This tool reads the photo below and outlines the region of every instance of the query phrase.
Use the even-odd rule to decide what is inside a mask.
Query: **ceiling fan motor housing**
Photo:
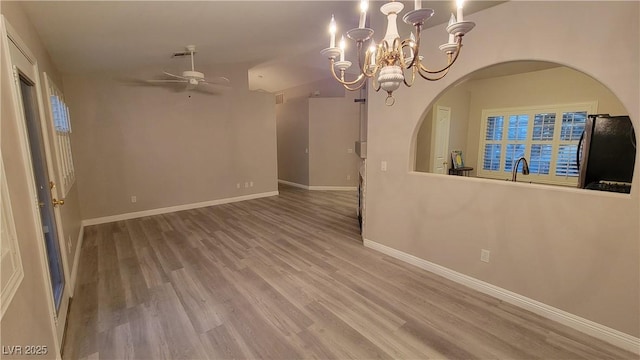
[[[204,74],[201,72],[196,71],[192,71],[186,70],[188,71],[183,71],[182,74],[183,77],[191,80],[200,81],[204,80]]]

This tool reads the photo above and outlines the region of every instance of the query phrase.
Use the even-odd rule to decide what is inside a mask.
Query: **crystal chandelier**
[[[421,32],[426,21],[434,14],[434,10],[421,7],[422,0],[414,0],[415,9],[407,13],[402,17],[404,22],[415,27],[415,37],[412,32],[409,38],[401,40],[397,28],[397,16],[404,8],[403,4],[394,0],[381,6],[380,11],[387,16],[387,27],[385,36],[377,46],[372,38],[375,30],[365,27],[368,4],[368,0],[361,0],[359,27],[346,32],[347,37],[356,42],[358,63],[361,72],[354,80],[345,80],[345,72],[353,64],[344,58],[345,43],[343,35],[339,48],[335,46],[336,24],[333,15],[330,24],[330,46],[322,50],[321,54],[329,58],[331,75],[348,90],[353,91],[360,89],[366,84],[368,78],[372,78],[373,86],[375,91],[382,89],[386,91],[388,95],[385,101],[386,105],[390,106],[394,104],[393,92],[403,83],[408,87],[412,86],[417,74],[428,81],[435,81],[443,78],[457,59],[461,49],[463,36],[474,28],[475,22],[463,21],[463,0],[457,0],[457,19],[452,13],[446,30],[449,34],[448,43],[443,44],[438,48],[446,54],[448,60],[447,65],[438,70],[431,70],[422,64],[423,56],[419,56]],[[365,42],[371,39],[370,43],[363,56],[362,52]],[[410,72],[409,76],[405,76],[405,70]]]

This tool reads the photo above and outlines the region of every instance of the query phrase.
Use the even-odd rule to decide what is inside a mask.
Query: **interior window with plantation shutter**
[[[580,138],[584,130],[588,114],[597,112],[597,102],[498,109],[486,109],[482,111],[480,143],[478,162],[478,176],[505,180],[510,178],[514,165],[519,158],[524,157],[529,163],[530,175],[519,175],[517,180],[535,183],[576,186],[578,174],[576,155]],[[523,163],[521,161],[517,170],[521,174]]]
[[[578,177],[579,171],[576,161],[576,155],[578,148],[578,143],[585,128],[587,117],[588,115],[586,111],[580,111],[578,112],[566,112],[562,114],[562,119],[560,139],[558,150],[558,155],[556,159],[556,176],[569,177]]]
[[[502,116],[489,116],[486,121],[486,125],[483,160],[483,164],[482,168],[491,171],[499,170],[500,164],[502,146],[501,146],[504,117]]]

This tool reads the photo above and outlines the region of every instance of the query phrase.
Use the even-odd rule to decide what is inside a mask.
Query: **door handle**
[[[58,205],[62,206],[65,202],[63,198],[59,200],[55,198],[53,198],[52,201],[54,207],[58,206]],[[50,190],[53,190],[55,187],[56,186],[54,182],[52,181],[49,182]]]

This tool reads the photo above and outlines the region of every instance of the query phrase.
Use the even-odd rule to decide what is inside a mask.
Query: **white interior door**
[[[69,271],[63,245],[60,241],[59,214],[57,208],[64,203],[54,198],[57,192],[53,188],[54,171],[50,165],[51,154],[41,117],[44,113],[40,96],[41,89],[39,85],[37,65],[33,56],[23,43],[11,31],[7,40],[14,78],[15,92],[15,106],[19,114],[22,141],[25,145],[23,150],[28,153],[30,162],[29,167],[32,178],[30,186],[33,190],[33,197],[36,203],[24,206],[35,206],[34,216],[36,223],[40,225],[42,232],[41,243],[42,259],[45,271],[44,275],[49,288],[54,324],[56,332],[58,346],[60,346],[63,338],[70,295],[69,287],[67,282]]]
[[[449,142],[450,120],[451,109],[448,107],[440,106],[436,106],[436,111],[434,112],[433,127],[432,135],[433,134],[432,142],[433,146],[432,152],[433,156],[431,164],[432,164],[431,172],[441,174],[446,174],[449,162],[449,156],[448,152]]]

